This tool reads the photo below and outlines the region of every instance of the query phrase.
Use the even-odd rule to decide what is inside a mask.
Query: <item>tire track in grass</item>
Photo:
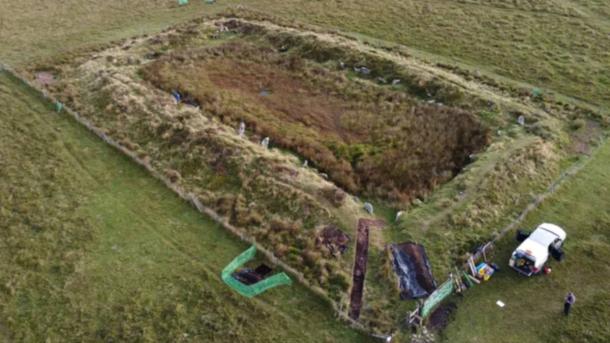
[[[186,261],[198,266],[212,277],[219,281],[220,270],[217,271],[213,270],[211,266],[203,262],[202,257],[197,255],[182,248],[182,245],[176,240],[171,238],[166,234],[165,234],[150,220],[145,217],[139,216],[137,212],[132,209],[124,200],[121,200],[124,208],[128,208],[130,212],[148,227],[152,230],[146,232],[151,232],[155,235],[169,248],[176,252]],[[295,319],[283,311],[264,301],[260,298],[255,297],[248,300],[251,301],[269,311],[277,314],[287,321],[295,321]],[[178,197],[176,200],[180,200]],[[213,225],[216,226],[215,222]]]
[[[141,160],[133,153],[108,136],[87,119],[80,116],[79,114],[64,106],[64,112],[68,113],[76,123],[85,127],[93,134],[118,151],[127,159],[141,166],[150,175],[155,179],[163,184],[176,195],[193,205],[204,217],[209,218],[223,227],[228,232],[236,236],[246,243],[256,245],[260,253],[265,259],[277,265],[289,273],[300,282],[304,289],[298,291],[310,292],[305,302],[313,301],[317,303],[321,300],[328,303],[332,307],[333,301],[320,289],[309,284],[302,274],[282,261],[278,259],[268,250],[249,237],[242,234],[234,227],[212,210],[202,205],[189,193],[182,189],[180,185],[173,184],[163,175],[149,164]],[[36,94],[39,100],[55,102],[56,100],[52,97],[42,96],[38,93],[40,91],[37,86],[21,76],[11,68],[0,63],[0,70],[4,67],[7,73],[15,82]],[[335,312],[335,316],[351,324],[353,329],[361,334],[365,332],[357,323],[352,321],[343,313],[339,312]],[[309,296],[317,297],[317,300],[310,299]],[[288,305],[287,298],[282,301]],[[317,323],[312,323],[316,328]]]
[[[35,94],[31,94],[30,90],[20,85],[23,94],[25,94],[30,98],[29,101],[23,99],[17,95],[15,90],[12,90],[11,97],[27,107],[33,119],[37,121],[40,127],[48,127],[50,132],[59,130],[59,132],[65,130],[59,126],[51,126],[49,121],[42,118],[43,112],[60,116],[62,113],[54,113],[40,103]],[[54,143],[61,144],[62,150],[64,154],[58,152],[58,156],[63,157],[67,157],[70,161],[64,161],[75,167],[84,175],[88,176],[89,180],[94,182],[99,186],[101,186],[101,182],[90,172],[85,163],[68,145],[65,140],[57,139]],[[95,137],[87,137],[91,139]],[[36,102],[40,105],[35,105]]]
[[[607,144],[608,140],[607,138],[602,140],[590,155],[574,163],[566,170],[548,187],[546,191],[536,196],[530,204],[528,204],[522,212],[506,226],[500,230],[492,240],[491,242],[495,243],[504,237],[508,233],[516,228],[521,223],[524,221],[528,214],[540,207],[545,200],[561,188],[561,186],[575,176],[593,160],[594,160],[602,149]]]
[[[120,204],[120,208],[125,209],[131,214],[131,218],[135,218],[144,224],[144,226],[151,229],[145,233],[152,233],[167,247],[173,251],[185,261],[189,262],[192,266],[197,266],[211,277],[216,278],[220,274],[220,269],[217,271],[207,264],[202,261],[202,257],[196,255],[182,248],[182,245],[176,240],[163,233],[151,219],[141,216],[126,199],[112,196],[114,204]],[[49,126],[50,122],[43,118],[43,112],[56,115],[66,115],[64,114],[56,114],[44,106],[36,105],[39,99],[27,89],[23,85],[18,86],[29,99],[26,100],[19,96],[16,89],[11,88],[8,96],[19,101],[20,103],[28,108],[28,113],[36,122],[39,127],[47,127],[52,131],[54,126]],[[86,177],[89,181],[93,182],[99,187],[103,186],[103,182],[97,179],[94,173],[90,171],[86,163],[80,155],[75,152],[64,140],[59,140],[63,153],[58,155],[69,158],[63,162],[77,167],[77,173]],[[288,322],[296,322],[295,318],[260,298],[248,299],[268,312],[275,313]],[[55,292],[62,292],[62,290],[56,287]],[[219,225],[215,223],[209,223],[215,227]],[[182,201],[182,199],[176,197],[176,201]],[[68,120],[73,120],[70,118],[64,118]],[[172,192],[171,196],[175,196]]]

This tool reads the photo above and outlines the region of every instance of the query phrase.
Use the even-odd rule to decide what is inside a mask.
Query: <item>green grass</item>
[[[268,305],[276,299],[286,299],[293,289],[275,290],[255,304],[257,322],[236,314],[248,302],[221,290],[214,271],[199,262],[198,257],[228,259],[246,246],[223,244],[223,250],[189,244],[194,239],[207,237],[215,226],[206,222],[139,170],[70,121],[56,117],[30,96],[10,89],[16,86],[3,77],[0,98],[0,235],[0,341],[14,334],[17,341],[39,341],[48,335],[52,342],[69,334],[76,341],[114,336],[123,341],[145,336],[150,340],[178,340],[175,335],[187,330],[192,340],[279,341],[317,332],[331,341],[350,335],[313,327],[296,327],[292,310],[277,310]],[[610,78],[610,4],[603,0],[484,1],[480,0],[398,0],[286,1],[258,0],[248,8],[328,28],[337,28],[361,40],[381,44],[404,44],[399,49],[431,61],[447,62],[516,82],[553,90],[608,110]],[[608,309],[600,306],[609,303],[602,276],[607,280],[607,195],[601,193],[607,186],[608,147],[587,170],[527,220],[530,227],[542,220],[554,220],[568,228],[568,260],[546,278],[523,280],[504,270],[487,286],[472,291],[446,333],[447,341],[531,341],[549,340],[579,341],[591,334],[589,341],[607,341]],[[197,0],[180,9],[173,0],[46,1],[7,0],[0,2],[0,61],[23,67],[50,59],[61,59],[76,50],[95,47],[108,41],[152,32],[193,17],[217,12],[244,1],[228,0],[209,6]],[[557,316],[565,288],[573,288],[579,298],[573,317],[566,321]],[[313,297],[304,318],[329,316]],[[511,297],[503,314],[493,303],[508,293]],[[507,240],[498,255],[505,261],[515,242]],[[205,294],[198,303],[186,303],[191,294]],[[214,297],[219,294],[230,304],[225,311]],[[440,233],[429,237],[431,242],[447,241]],[[124,279],[116,277],[114,270],[123,272]],[[275,308],[288,306],[281,300]],[[532,311],[530,303],[541,309]]]
[[[0,57],[7,62],[22,64],[50,57],[55,57],[78,48],[90,47],[112,40],[155,31],[166,26],[197,16],[216,13],[238,4],[246,8],[288,19],[340,30],[357,36],[364,40],[376,39],[408,46],[415,55],[421,53],[437,61],[436,55],[441,56],[443,60],[475,67],[484,73],[499,75],[557,92],[607,108],[610,103],[607,89],[610,84],[610,42],[607,38],[610,31],[610,5],[601,1],[582,1],[552,0],[507,2],[499,0],[488,1],[478,0],[463,1],[441,0],[420,1],[410,0],[386,0],[382,2],[365,0],[321,1],[287,0],[283,1],[261,0],[245,4],[239,0],[223,0],[214,5],[206,5],[201,1],[192,1],[189,6],[178,7],[174,1],[150,0],[87,2],[72,0],[42,4],[34,0],[8,0],[0,4],[0,40],[4,43],[0,50]]]
[[[110,341],[261,342],[278,341],[352,342],[367,340],[333,318],[330,307],[300,285],[274,289],[252,300],[241,297],[224,285],[219,277],[220,269],[248,246],[232,238],[225,230],[202,216],[132,162],[108,146],[66,115],[53,113],[51,107],[6,74],[0,73],[0,280],[0,339],[23,342]]]
[[[567,231],[565,247],[566,258],[563,263],[551,262],[552,271],[551,275],[525,278],[507,267],[508,257],[517,244],[512,234],[501,241],[493,261],[504,268],[490,282],[467,292],[466,296],[457,302],[458,308],[455,317],[443,335],[446,342],[606,342],[610,341],[610,313],[608,309],[610,294],[607,283],[610,278],[608,262],[610,255],[610,190],[608,185],[610,156],[610,145],[606,144],[580,173],[561,188],[537,210],[528,216],[522,226],[530,229],[543,222],[557,223]],[[574,291],[577,301],[569,318],[564,318],[562,312],[563,298],[568,291]],[[495,305],[496,299],[506,302],[506,307],[501,309]]]

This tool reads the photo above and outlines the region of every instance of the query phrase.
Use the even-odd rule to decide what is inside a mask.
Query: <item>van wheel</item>
[[[558,239],[557,239],[550,245],[549,249],[554,248],[552,249],[560,250],[562,247],[563,243],[564,242]]]
[[[557,248],[555,246],[552,245],[549,247],[549,251],[552,257],[556,260],[560,262],[564,260],[565,254],[561,247]]]
[[[522,230],[517,230],[516,236],[516,240],[519,242],[523,242],[524,241],[529,237],[530,233]]]

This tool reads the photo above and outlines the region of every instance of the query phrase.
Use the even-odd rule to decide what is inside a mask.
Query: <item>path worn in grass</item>
[[[445,342],[610,342],[610,314],[607,309],[610,299],[610,292],[607,287],[607,281],[610,277],[610,196],[608,181],[610,177],[610,145],[606,144],[576,177],[569,180],[537,210],[528,215],[522,227],[530,229],[543,222],[557,223],[567,231],[565,247],[566,259],[563,263],[551,262],[552,271],[551,275],[528,278],[519,275],[507,267],[508,259],[512,251],[518,244],[510,234],[499,242],[499,248],[494,261],[504,269],[483,286],[477,286],[459,302],[455,320],[450,324],[444,335]],[[562,314],[563,298],[568,291],[573,291],[578,298],[571,317],[565,319]],[[496,299],[506,302],[506,307],[501,309],[495,305]]]
[[[220,281],[219,274],[223,266],[248,246],[234,239],[220,227],[206,219],[141,169],[66,116],[54,113],[51,108],[4,73],[0,73],[0,324],[1,334],[19,342],[39,342],[48,337],[52,342],[85,341],[262,342],[275,341],[307,342],[362,341],[367,340],[335,320],[329,307],[299,285],[275,289],[250,301],[234,293]]]

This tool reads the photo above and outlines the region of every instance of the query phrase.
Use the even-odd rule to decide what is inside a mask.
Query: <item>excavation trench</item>
[[[358,222],[358,226],[356,246],[356,251],[353,270],[353,276],[352,289],[350,295],[350,304],[349,317],[355,320],[359,319],[363,301],[364,287],[367,269],[369,240],[370,229],[376,227],[381,227],[385,224],[383,220],[360,219]]]

